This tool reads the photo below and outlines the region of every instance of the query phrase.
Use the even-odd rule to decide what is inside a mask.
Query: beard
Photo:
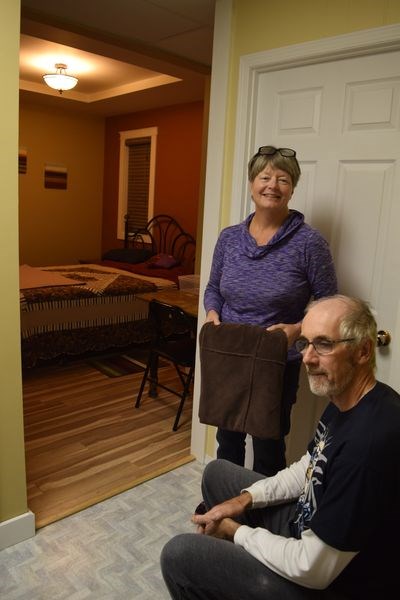
[[[310,388],[312,393],[318,396],[334,397],[340,395],[348,386],[352,380],[354,369],[352,365],[348,365],[348,368],[341,374],[340,381],[333,381],[329,379],[329,375],[325,370],[307,369],[307,374]]]

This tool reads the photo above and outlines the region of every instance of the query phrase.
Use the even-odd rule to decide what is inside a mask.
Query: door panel
[[[400,310],[400,173],[400,52],[381,54],[266,72],[259,75],[255,98],[254,147],[269,144],[296,148],[303,175],[292,201],[292,206],[305,214],[307,222],[320,230],[330,243],[337,270],[340,292],[361,297],[370,303],[380,328],[389,330],[392,335],[391,345],[377,350],[378,378],[400,390],[400,377],[394,361],[399,358]],[[291,437],[309,435],[311,413],[317,419],[322,408],[321,400],[315,400],[303,384],[295,407]],[[297,438],[292,447],[301,446]],[[249,197],[247,211],[252,209]],[[316,409],[310,409],[310,401]]]

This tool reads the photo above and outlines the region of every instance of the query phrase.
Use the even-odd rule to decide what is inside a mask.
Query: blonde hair
[[[269,155],[256,153],[250,160],[248,164],[248,178],[249,182],[253,182],[256,176],[269,164],[274,168],[284,171],[290,176],[292,182],[293,188],[295,188],[300,178],[301,172],[299,164],[296,157],[288,157],[282,156],[278,150],[275,154]]]

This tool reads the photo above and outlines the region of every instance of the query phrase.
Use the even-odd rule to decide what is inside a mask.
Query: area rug
[[[140,362],[128,355],[121,354],[119,355],[111,355],[93,358],[86,361],[91,366],[109,377],[118,377],[141,372],[145,370],[145,363]]]
[[[146,366],[148,355],[148,349],[137,349],[121,354],[113,354],[91,358],[86,361],[89,365],[109,377],[118,377],[143,372]],[[159,364],[159,368],[169,366],[167,362],[160,359]]]

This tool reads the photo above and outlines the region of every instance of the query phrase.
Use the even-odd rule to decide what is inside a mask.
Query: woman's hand
[[[288,347],[291,347],[300,335],[301,329],[301,322],[294,324],[289,324],[281,323],[273,325],[267,328],[267,331],[274,331],[278,329],[282,329],[286,335],[288,340]]]
[[[207,312],[205,323],[210,322],[211,322],[215,325],[220,325],[221,321],[220,323],[219,314],[213,309],[212,309]]]

